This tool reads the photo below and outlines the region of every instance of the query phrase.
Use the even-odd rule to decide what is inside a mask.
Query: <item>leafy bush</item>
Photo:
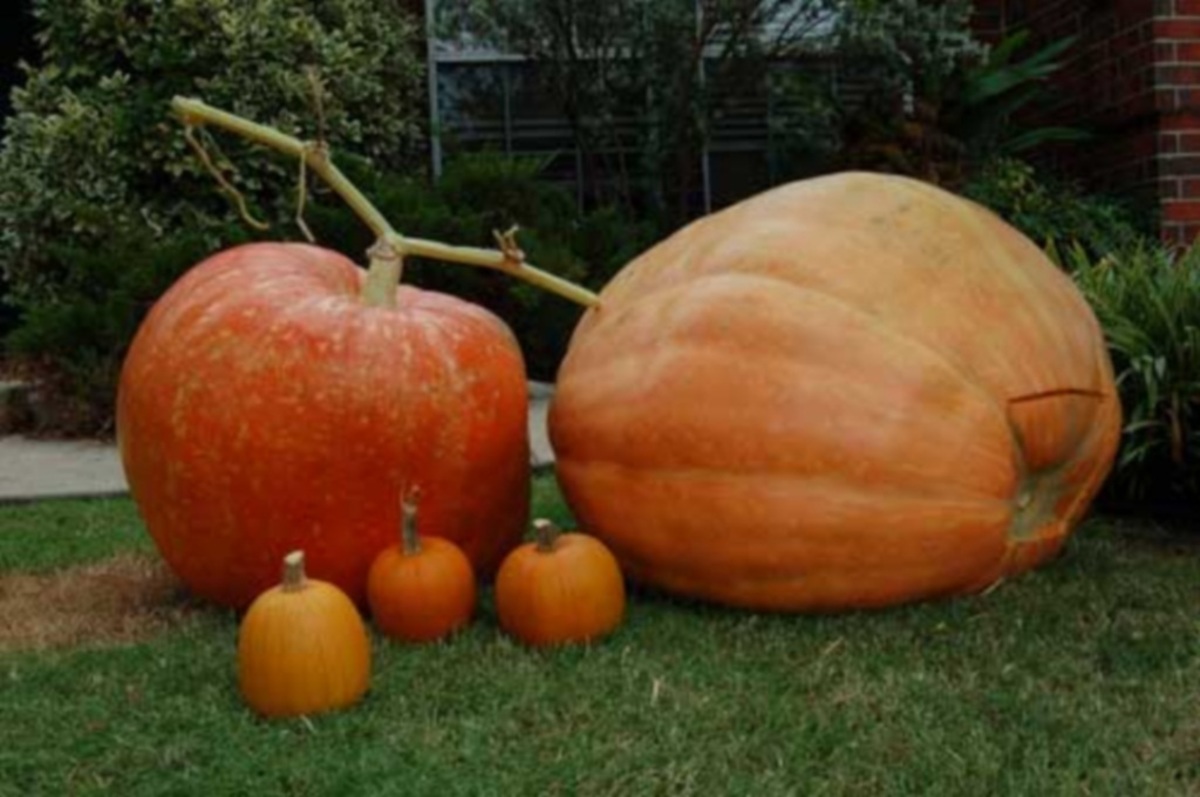
[[[41,57],[12,95],[13,107],[0,153],[0,284],[1,322],[12,329],[7,347],[59,373],[54,385],[69,405],[60,425],[81,432],[105,423],[118,362],[145,308],[180,271],[209,252],[247,237],[228,201],[187,144],[168,106],[173,94],[193,95],[309,139],[323,128],[329,140],[365,156],[375,169],[400,170],[411,165],[418,151],[424,103],[416,27],[395,3],[385,0],[139,0],[33,0]],[[275,223],[274,238],[291,236],[298,166],[224,135],[219,149],[208,139],[216,162],[247,196],[256,214]],[[321,115],[315,113],[310,65],[327,85]]]
[[[104,248],[91,248],[71,243],[53,244],[47,256],[60,263],[69,264],[55,290],[59,300],[34,303],[25,309],[20,327],[5,340],[11,351],[41,365],[48,377],[43,422],[51,431],[71,433],[103,433],[111,428],[114,398],[122,360],[142,319],[153,303],[180,274],[210,253],[210,236],[199,232],[181,232],[159,237],[143,227],[111,229]],[[250,235],[236,224],[217,232],[221,239],[233,245],[249,239]]]
[[[1109,496],[1125,502],[1192,502],[1200,497],[1200,246],[1178,257],[1159,246],[1142,246],[1096,260],[1079,244],[1064,251],[1064,264],[1071,269],[1102,323],[1114,363],[1126,421],[1118,462],[1106,491]]]
[[[530,263],[598,291],[620,267],[653,243],[661,231],[652,223],[631,218],[614,207],[603,207],[581,215],[571,193],[542,179],[543,162],[529,158],[512,158],[491,152],[461,156],[449,162],[440,180],[432,186],[417,178],[397,178],[380,175],[351,160],[344,169],[399,231],[414,237],[431,238],[463,245],[494,247],[492,232],[520,225],[518,240]],[[414,259],[405,265],[405,282],[445,292],[488,307],[510,325],[520,341],[531,377],[552,380],[582,309],[573,303],[493,270]],[[370,233],[345,207],[334,201],[309,207],[308,221],[319,241],[361,260],[361,255],[371,243]]]
[[[1130,202],[1110,197],[1088,194],[1072,184],[1042,176],[1029,164],[1015,159],[1001,158],[989,162],[962,188],[965,195],[992,209],[1039,244],[1069,249],[1080,246],[1091,259],[1099,259],[1110,253],[1136,250],[1151,243],[1153,226],[1148,213],[1138,211]]]
[[[841,159],[845,166],[903,173],[954,188],[986,157],[1017,155],[1047,142],[1077,140],[1086,136],[1082,131],[1063,127],[1021,127],[1019,114],[1050,96],[1047,80],[1061,68],[1060,56],[1074,43],[1072,39],[1057,40],[1029,54],[1030,35],[1019,30],[991,48],[974,38],[970,22],[975,5],[967,0],[948,0],[944,2],[859,0],[851,3],[840,25],[839,48],[856,63],[871,99],[847,114],[843,139],[847,143]]]
[[[331,89],[322,112],[329,138],[369,158],[377,168],[400,169],[411,163],[419,137],[418,123],[423,111],[421,66],[415,46],[416,28],[395,3],[377,0],[117,0],[79,3],[74,0],[36,0],[34,6],[42,57],[13,95],[13,109],[0,157],[0,264],[15,303],[28,310],[52,299],[74,265],[50,255],[64,242],[80,250],[109,246],[114,228],[146,227],[165,239],[182,230],[205,232],[215,244],[230,217],[230,207],[181,136],[179,124],[169,117],[168,102],[174,94],[192,94],[297,135],[316,136],[311,86],[303,67],[314,66]],[[235,181],[269,220],[284,221],[290,216],[297,166],[278,159],[246,156],[249,147],[233,140],[221,142],[238,171]]]
[[[214,239],[231,246],[260,236],[244,225],[232,222],[223,227],[158,234],[142,226],[112,228],[102,249],[69,242],[53,244],[47,258],[69,266],[55,285],[57,300],[29,304],[18,329],[7,340],[10,350],[51,366],[56,374],[47,422],[56,432],[93,433],[111,428],[113,402],[120,366],[133,335],[152,304],[180,274],[215,251]],[[442,181],[432,187],[420,177],[389,177],[378,172],[366,161],[349,159],[345,170],[396,226],[407,234],[468,245],[492,246],[491,230],[527,224],[517,240],[536,266],[599,289],[620,266],[650,244],[658,232],[652,226],[630,220],[611,208],[579,216],[570,193],[541,181],[539,162],[484,154],[450,162]],[[406,265],[404,281],[429,289],[440,290],[489,307],[512,326],[523,348],[531,376],[551,380],[581,311],[576,305],[498,272],[447,263],[414,260]],[[306,217],[321,245],[340,250],[361,263],[372,238],[363,224],[336,198],[324,194],[309,204]]]

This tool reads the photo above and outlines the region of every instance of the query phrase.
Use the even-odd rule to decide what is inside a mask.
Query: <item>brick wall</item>
[[[1164,239],[1185,245],[1200,236],[1200,0],[976,0],[976,31],[991,42],[1016,29],[1027,28],[1041,44],[1067,36],[1079,36],[1054,86],[1055,100],[1035,122],[1083,127],[1095,133],[1092,141],[1058,149],[1046,156],[1052,165],[1100,190],[1120,190],[1159,204]]]
[[[1158,13],[1154,22],[1156,44],[1155,105],[1159,118],[1158,174],[1163,220],[1163,235],[1167,240],[1186,245],[1200,236],[1200,0],[1161,0],[1156,4]]]

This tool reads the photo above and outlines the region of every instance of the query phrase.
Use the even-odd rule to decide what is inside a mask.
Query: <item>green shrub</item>
[[[249,237],[228,200],[188,146],[168,106],[172,95],[192,95],[299,136],[313,138],[322,127],[331,141],[366,158],[374,169],[401,171],[418,157],[425,102],[416,26],[395,2],[376,0],[36,0],[33,5],[41,54],[14,94],[0,154],[0,330],[8,334],[6,349],[46,365],[62,404],[62,430],[90,431],[108,422],[117,364],[146,308],[180,271],[214,250]],[[230,136],[218,134],[206,140],[217,162],[247,196],[255,214],[273,223],[272,238],[297,237],[293,222],[298,166]],[[321,116],[315,113],[310,65],[327,85]]]
[[[1030,165],[1020,160],[1004,158],[991,161],[965,185],[963,193],[994,211],[1041,245],[1071,248],[1080,246],[1091,259],[1099,259],[1112,252],[1135,250],[1152,243],[1152,224],[1148,213],[1141,212],[1129,202],[1109,197],[1087,194],[1074,185],[1042,176]]]
[[[9,350],[51,365],[57,373],[47,422],[57,431],[89,433],[111,429],[113,402],[120,366],[133,335],[152,304],[178,276],[222,245],[231,245],[261,237],[243,224],[230,222],[226,227],[182,231],[160,236],[143,226],[112,228],[102,249],[68,242],[52,244],[46,257],[68,266],[55,286],[56,300],[34,303],[25,308],[20,328],[8,337]],[[442,181],[432,187],[421,177],[394,177],[380,174],[364,161],[348,158],[345,169],[397,228],[407,234],[465,245],[493,246],[491,231],[520,223],[524,230],[517,239],[533,264],[598,290],[618,268],[651,243],[657,231],[652,226],[632,221],[610,208],[579,215],[570,193],[541,181],[539,162],[476,154],[450,163]],[[552,379],[582,309],[570,302],[498,272],[453,264],[415,260],[406,265],[404,282],[452,294],[492,309],[514,328],[533,378]],[[339,250],[361,263],[372,238],[364,225],[335,197],[321,193],[307,208],[306,217],[320,244]]]
[[[111,430],[114,399],[121,363],[140,322],[153,303],[184,271],[211,253],[209,235],[198,232],[181,232],[159,237],[140,227],[110,230],[104,248],[91,248],[69,243],[53,244],[47,255],[59,263],[70,264],[56,288],[57,300],[34,303],[25,309],[19,328],[9,335],[6,342],[11,352],[47,366],[51,381],[45,388],[45,416],[40,420],[55,432],[93,433]],[[250,239],[249,233],[237,225],[217,231],[221,239],[235,245]]]
[[[182,230],[203,231],[215,245],[231,216],[230,206],[187,145],[167,105],[174,94],[193,95],[293,134],[311,137],[318,133],[305,66],[315,67],[328,86],[323,117],[329,139],[370,159],[377,168],[397,170],[411,164],[420,139],[418,125],[424,111],[422,68],[414,45],[417,29],[396,3],[379,0],[114,0],[81,3],[74,0],[37,0],[34,4],[41,54],[39,66],[28,68],[24,85],[13,92],[13,107],[0,156],[0,269],[7,277],[12,300],[25,310],[53,300],[74,264],[51,257],[59,243],[85,249],[109,246],[114,229],[144,228],[165,239]],[[220,145],[238,171],[235,180],[259,214],[289,229],[297,167],[225,136]]]
[[[1080,245],[1066,249],[1063,259],[1094,308],[1103,326],[1115,367],[1126,422],[1118,461],[1105,492],[1119,501],[1144,503],[1147,507],[1163,502],[1194,501],[1200,497],[1200,246],[1178,257],[1159,246],[1142,246],[1096,260]]]
[[[519,225],[518,242],[533,265],[598,291],[619,268],[652,244],[661,233],[654,223],[630,218],[616,208],[606,207],[581,214],[571,193],[542,179],[542,162],[529,158],[512,158],[491,152],[461,156],[449,162],[440,180],[431,186],[419,178],[398,178],[374,173],[352,160],[344,169],[401,233],[468,246],[494,247],[492,232]],[[494,270],[414,259],[405,266],[405,281],[429,289],[442,291],[485,306],[509,323],[520,342],[531,378],[552,380],[582,309],[569,301]],[[319,242],[345,252],[360,261],[371,240],[369,232],[343,205],[332,199],[311,206],[307,217]]]

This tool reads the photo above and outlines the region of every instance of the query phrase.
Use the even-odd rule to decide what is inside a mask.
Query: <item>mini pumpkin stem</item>
[[[548,519],[536,519],[533,524],[536,536],[536,547],[538,551],[548,553],[553,551],[556,543],[561,531],[557,525]]]
[[[418,509],[417,502],[419,491],[414,488],[402,498],[401,508],[402,512],[401,539],[403,553],[407,556],[415,556],[421,552],[421,546],[416,521]]]
[[[283,590],[287,592],[297,591],[303,588],[306,582],[305,565],[305,556],[303,550],[298,550],[288,553],[284,558],[284,566],[282,584]]]

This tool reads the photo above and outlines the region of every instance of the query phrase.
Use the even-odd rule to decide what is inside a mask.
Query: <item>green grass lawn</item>
[[[1200,792],[1200,542],[1143,522],[1089,521],[1060,561],[980,598],[873,613],[820,617],[752,615],[633,592],[627,622],[617,634],[596,646],[541,653],[520,648],[500,634],[487,601],[472,628],[448,643],[415,649],[376,639],[373,686],[364,704],[346,712],[297,721],[263,722],[242,707],[234,682],[236,617],[219,610],[196,610],[171,631],[143,643],[108,648],[0,653],[0,794],[409,795],[786,795],[1165,795]],[[44,570],[150,546],[128,500],[0,506],[0,570]],[[539,478],[536,511],[565,521],[567,513],[548,477]]]

